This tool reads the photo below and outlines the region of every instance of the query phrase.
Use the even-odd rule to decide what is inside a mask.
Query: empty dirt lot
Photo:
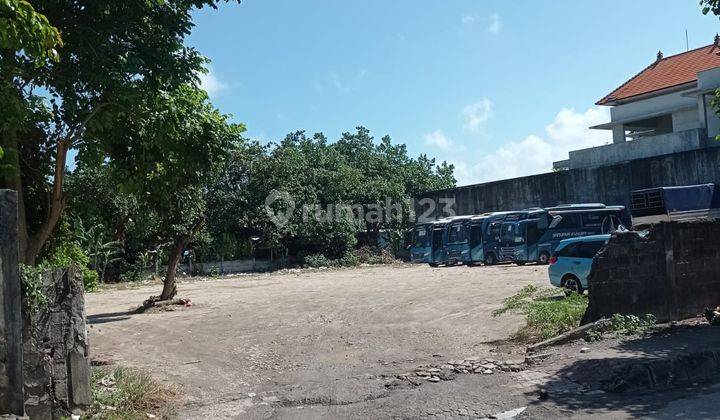
[[[280,415],[295,417],[320,411],[375,417],[372,410],[391,410],[382,415],[423,414],[408,405],[422,405],[423,395],[402,395],[394,402],[391,394],[416,394],[416,390],[387,392],[382,375],[394,376],[431,362],[474,355],[489,356],[494,341],[504,339],[520,325],[520,319],[512,316],[493,318],[490,313],[501,305],[501,301],[529,283],[547,284],[546,267],[516,266],[431,268],[424,266],[388,266],[345,270],[247,276],[181,283],[179,296],[192,299],[194,307],[159,313],[131,315],[124,313],[161,289],[157,286],[89,294],[86,301],[94,356],[149,369],[158,377],[182,384],[187,402],[181,417],[192,418]],[[446,384],[431,384],[436,389]]]
[[[546,267],[530,266],[461,267],[441,268],[401,265],[331,271],[309,271],[183,282],[179,288],[179,296],[192,299],[194,306],[169,312],[138,314],[127,313],[150,295],[159,293],[159,285],[89,294],[87,304],[93,357],[149,370],[160,379],[181,385],[185,397],[179,418],[371,418],[482,417],[528,405],[521,417],[582,416],[577,410],[551,404],[539,404],[533,392],[539,380],[530,371],[459,375],[453,380],[413,385],[393,379],[420,367],[473,356],[501,359],[522,359],[525,350],[502,342],[521,325],[520,317],[508,314],[495,319],[490,313],[506,298],[528,284],[547,285]],[[597,407],[593,414],[614,418],[623,417],[624,404],[614,407]]]

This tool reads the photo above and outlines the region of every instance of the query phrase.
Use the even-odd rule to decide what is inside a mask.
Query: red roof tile
[[[720,46],[711,43],[711,45],[664,58],[656,61],[615,90],[596,103],[598,105],[607,105],[620,100],[625,100],[637,96],[697,81],[697,73],[703,71],[720,66]]]

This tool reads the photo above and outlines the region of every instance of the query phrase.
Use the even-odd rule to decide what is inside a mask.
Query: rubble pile
[[[433,365],[416,369],[413,375],[403,375],[408,377],[413,376],[431,382],[438,382],[442,380],[453,380],[457,374],[479,374],[490,375],[499,372],[518,372],[526,369],[527,365],[526,360],[512,360],[500,361],[490,358],[481,359],[477,357],[472,357],[459,360],[450,360],[441,365]]]

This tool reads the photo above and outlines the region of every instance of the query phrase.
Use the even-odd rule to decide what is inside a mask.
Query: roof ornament
[[[714,40],[714,44],[717,46],[720,46],[720,34],[716,33]]]
[[[661,50],[659,50],[657,54],[657,61],[659,61],[663,59],[663,54]]]

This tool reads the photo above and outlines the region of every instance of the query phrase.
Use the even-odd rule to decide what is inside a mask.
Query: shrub
[[[313,254],[304,257],[304,261],[303,266],[307,268],[317,268],[334,267],[338,265],[338,263],[336,260],[332,260],[328,258],[322,254]]]
[[[352,251],[352,253],[356,258],[359,264],[368,264],[372,265],[379,264],[390,264],[395,262],[396,260],[391,251],[387,249],[382,249],[375,247],[365,246]]]
[[[359,265],[360,263],[359,259],[354,253],[350,252],[347,252],[344,257],[339,260],[339,265],[343,266],[344,267],[354,267]]]

